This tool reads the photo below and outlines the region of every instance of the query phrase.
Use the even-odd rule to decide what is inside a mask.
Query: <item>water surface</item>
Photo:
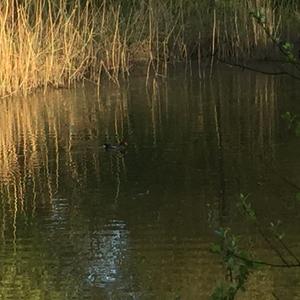
[[[229,226],[238,234],[253,236],[256,253],[262,257],[277,259],[235,208],[240,193],[248,194],[262,222],[282,219],[289,244],[300,256],[298,229],[300,224],[299,205],[295,197],[297,190],[290,183],[300,183],[299,139],[289,130],[280,115],[286,111],[300,113],[298,84],[283,78],[275,78],[228,68],[217,68],[211,78],[205,72],[201,78],[178,69],[168,79],[150,80],[146,86],[144,77],[136,77],[118,87],[110,83],[104,84],[99,92],[94,86],[78,87],[70,91],[62,90],[36,94],[26,99],[7,99],[0,102],[0,181],[1,195],[0,218],[0,263],[0,299],[207,299],[224,273],[218,257],[208,251],[215,238],[213,227]],[[249,291],[241,299],[272,299],[272,291],[281,299],[300,299],[299,271],[262,270],[255,273],[249,284]],[[107,142],[115,143],[124,137],[129,145],[125,154],[105,152],[101,144]]]

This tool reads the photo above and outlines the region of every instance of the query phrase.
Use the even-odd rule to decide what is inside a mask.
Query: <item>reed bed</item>
[[[127,77],[137,63],[142,61],[146,67],[147,73],[166,76],[169,64],[181,61],[188,62],[193,59],[198,59],[199,64],[207,58],[238,59],[272,56],[271,43],[262,29],[248,13],[261,9],[264,13],[267,27],[272,34],[284,38],[296,39],[299,25],[299,8],[296,1],[253,0],[205,1],[183,0],[133,0],[124,2],[119,0],[90,0],[78,1],[56,0],[24,0],[19,1],[3,0],[0,5],[0,37],[1,41],[0,54],[1,63],[0,70],[0,96],[4,97],[20,92],[26,94],[38,88],[57,87],[68,87],[84,79],[100,84],[102,74],[118,84],[120,77]]]

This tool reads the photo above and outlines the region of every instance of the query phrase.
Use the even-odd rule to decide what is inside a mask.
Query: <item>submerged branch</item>
[[[245,257],[239,255],[231,251],[229,251],[229,254],[236,258],[244,261],[248,263],[252,263],[254,264],[267,266],[281,268],[293,268],[300,267],[300,265],[299,263],[295,264],[278,264],[264,261],[258,260],[252,260]]]
[[[291,73],[287,71],[279,71],[275,72],[267,71],[263,70],[248,66],[244,64],[227,61],[220,59],[218,59],[218,61],[224,64],[235,67],[238,67],[244,70],[247,70],[267,75],[282,76],[288,76],[294,79],[299,80],[300,80],[300,77]]]
[[[279,178],[292,187],[297,190],[300,191],[300,186],[295,183],[286,177],[281,174],[280,173],[275,166],[271,166],[272,172],[274,172]]]
[[[248,198],[243,196],[241,199],[242,201],[242,206],[241,206],[244,212],[252,221],[256,228],[259,233],[266,243],[268,246],[269,244],[270,249],[274,251],[280,259],[284,265],[289,266],[299,265],[300,267],[300,261],[296,255],[293,252],[284,242],[280,237],[277,232],[273,232],[274,235],[276,240],[281,246],[296,262],[296,264],[290,264],[286,259],[279,246],[278,248],[265,232],[263,229],[263,227],[257,218],[255,213],[252,209],[250,205],[246,203],[246,199]]]

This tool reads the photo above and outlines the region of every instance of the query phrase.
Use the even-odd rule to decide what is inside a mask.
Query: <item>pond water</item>
[[[253,250],[257,256],[278,263],[277,258],[236,208],[240,193],[250,194],[249,198],[262,222],[282,220],[287,243],[300,256],[299,230],[300,220],[300,203],[296,198],[297,189],[295,185],[300,185],[300,163],[299,154],[300,140],[290,131],[281,116],[286,111],[300,113],[299,83],[285,78],[271,77],[229,68],[217,67],[211,77],[205,72],[199,77],[183,70],[174,70],[167,79],[149,79],[147,85],[145,76],[135,77],[117,87],[111,83],[104,83],[99,91],[93,85],[79,86],[71,90],[40,92],[25,99],[7,99],[0,102],[0,202],[0,299],[207,299],[224,275],[220,258],[208,250],[215,240],[214,227],[229,226],[237,234],[252,237]],[[249,290],[239,299],[273,299],[272,292],[280,299],[300,299],[300,274],[298,270],[258,269],[249,282]],[[103,150],[102,143],[116,143],[124,138],[129,143],[125,153]]]

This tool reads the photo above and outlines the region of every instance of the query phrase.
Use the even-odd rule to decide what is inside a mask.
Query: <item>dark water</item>
[[[262,222],[282,220],[287,243],[299,255],[300,202],[296,198],[297,189],[294,185],[300,185],[300,164],[299,153],[300,139],[290,132],[280,116],[286,111],[300,114],[299,89],[297,83],[284,78],[275,78],[237,70],[220,68],[216,70],[212,78],[186,75],[183,71],[174,72],[167,80],[150,80],[147,86],[143,77],[134,78],[118,87],[106,83],[99,92],[93,86],[79,87],[71,91],[60,90],[43,94],[39,93],[27,99],[7,99],[0,102],[0,181],[1,195],[0,218],[0,299],[207,299],[223,276],[220,258],[208,251],[215,238],[213,227],[230,226],[236,234],[253,237],[253,248],[258,257],[277,262],[278,258],[259,237],[257,233],[235,209],[240,193],[249,194],[251,202]],[[250,279],[247,293],[239,299],[273,299],[272,292],[282,299],[300,299],[300,272],[296,270],[259,269]],[[124,137],[129,145],[125,154],[103,151],[102,144],[109,141],[114,143]]]

